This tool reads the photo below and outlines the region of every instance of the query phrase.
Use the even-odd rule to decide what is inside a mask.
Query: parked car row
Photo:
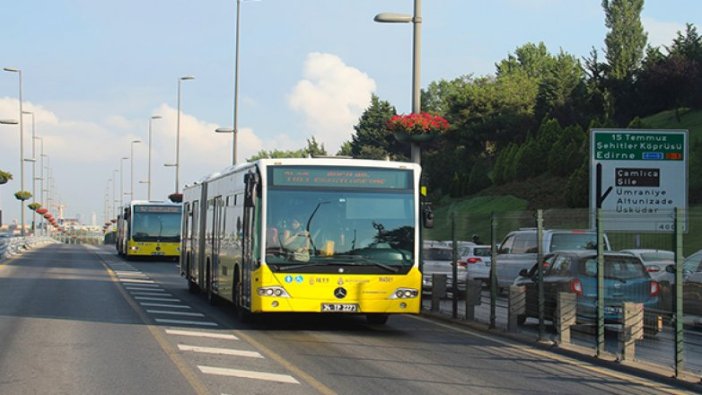
[[[606,234],[604,238],[605,292],[605,319],[607,323],[620,323],[622,316],[622,302],[643,303],[645,311],[645,327],[650,334],[656,328],[659,316],[671,318],[674,298],[675,272],[675,257],[672,251],[649,249],[628,249],[613,253]],[[578,295],[577,319],[578,323],[591,323],[596,317],[596,293],[597,241],[596,232],[589,230],[543,230],[542,235],[546,319],[552,319],[558,292],[573,292]],[[537,229],[521,229],[507,234],[497,251],[495,268],[498,286],[500,290],[512,285],[525,286],[527,294],[527,313],[520,317],[521,322],[538,315],[537,258]],[[458,254],[457,260],[458,290],[464,291],[466,280],[480,280],[489,285],[491,265],[491,246],[464,242],[457,246]],[[683,310],[686,322],[702,326],[702,249],[686,258],[683,265]],[[432,289],[432,273],[447,274],[447,289],[451,290],[453,282],[452,275],[453,249],[444,242],[436,242],[424,248],[423,287],[426,292]]]

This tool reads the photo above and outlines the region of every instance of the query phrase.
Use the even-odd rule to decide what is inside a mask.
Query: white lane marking
[[[171,304],[153,303],[141,302],[139,303],[141,306],[156,307],[172,308],[181,309],[191,309],[191,307],[186,305],[175,305]]]
[[[166,297],[172,297],[173,295],[169,293],[165,293],[147,292],[130,291],[130,294],[136,296],[147,296]]]
[[[146,309],[147,313],[157,314],[172,315],[177,315],[195,317],[204,317],[205,315],[201,313],[184,312],[180,311],[176,311],[156,310],[152,310]]]
[[[259,353],[254,351],[236,350],[237,349],[220,348],[204,347],[188,345],[178,344],[179,350],[184,351],[190,351],[200,353],[212,354],[225,355],[246,357],[255,358],[265,358]]]
[[[144,289],[155,290],[155,288],[160,288],[159,284],[140,283],[136,283],[134,284],[127,284],[126,283],[125,288],[129,288],[129,287],[137,289]]]
[[[157,284],[128,284],[123,287],[126,289],[141,291],[164,292],[166,292],[167,291],[158,287],[161,287]]]
[[[137,271],[129,271],[119,270],[114,272],[119,276],[141,276],[146,277],[147,275],[141,272]]]
[[[231,340],[240,340],[235,335],[229,334],[224,334],[208,332],[196,331],[177,330],[171,329],[166,329],[166,334],[176,335],[196,337],[201,337],[218,339]]]
[[[218,326],[218,324],[213,322],[205,321],[196,321],[182,320],[160,319],[155,319],[155,321],[159,323],[170,324],[178,324],[202,326]]]
[[[138,296],[133,297],[137,300],[148,300],[153,301],[172,302],[180,302],[180,300],[175,298],[164,298],[154,297]]]
[[[300,384],[296,379],[289,375],[274,374],[270,373],[222,368],[203,366],[198,366],[202,373],[208,374],[228,376],[235,377],[256,379],[260,380],[273,381],[285,383]]]
[[[152,280],[144,280],[138,279],[124,278],[120,278],[120,282],[125,283],[134,283],[147,284],[151,284],[156,283]]]

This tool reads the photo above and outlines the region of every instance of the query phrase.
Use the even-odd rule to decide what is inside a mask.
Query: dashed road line
[[[239,340],[239,338],[234,335],[230,334],[214,333],[211,332],[195,331],[179,330],[173,329],[166,329],[165,331],[167,334],[184,336],[197,337],[211,338],[215,339],[232,340]]]
[[[186,312],[178,311],[155,310],[153,310],[147,309],[146,312],[149,313],[153,314],[172,315],[177,315],[191,317],[205,317],[205,315],[201,313]]]
[[[163,289],[150,287],[150,288],[145,287],[125,286],[125,288],[129,291],[136,291],[155,292],[159,292],[164,293],[167,292]]]
[[[134,299],[139,300],[159,301],[164,302],[180,302],[180,299],[172,298],[149,297],[145,296],[135,296]]]
[[[174,308],[179,309],[191,309],[191,307],[186,305],[177,305],[169,304],[157,303],[141,302],[139,303],[141,306],[154,307]]]
[[[216,327],[219,325],[215,322],[203,321],[178,320],[164,319],[160,319],[156,318],[155,322],[163,324],[186,325],[203,326]]]
[[[130,279],[132,278],[120,278],[119,281],[123,283],[130,283],[149,284],[154,284],[156,283],[152,280]]]
[[[139,284],[125,284],[125,288],[129,288],[150,289],[160,288],[161,286],[158,284],[141,283]]]
[[[146,292],[134,291],[130,291],[130,294],[136,296],[145,296],[166,297],[172,297],[173,295],[169,293]]]
[[[205,374],[209,374],[225,376],[256,379],[261,380],[295,384],[301,384],[295,378],[289,375],[274,374],[270,373],[243,370],[212,367],[198,365],[198,369]]]
[[[260,353],[253,351],[240,350],[225,348],[220,348],[206,347],[194,346],[190,345],[178,344],[178,349],[182,351],[189,351],[199,353],[211,354],[224,355],[245,357],[254,358],[258,358],[263,359],[264,357]]]

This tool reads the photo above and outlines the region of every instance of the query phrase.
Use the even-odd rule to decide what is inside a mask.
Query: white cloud
[[[375,81],[366,74],[357,69],[347,65],[338,57],[332,54],[312,53],[308,55],[304,68],[304,79],[298,82],[289,97],[289,104],[291,108],[303,114],[310,136],[314,136],[319,143],[323,143],[329,153],[334,154],[343,142],[350,140],[353,133],[353,127],[362,113],[370,103],[372,92],[376,89]]]
[[[672,22],[659,21],[653,18],[647,17],[642,17],[642,22],[644,29],[648,34],[648,44],[655,47],[671,46],[673,39],[677,36],[677,32],[681,31],[685,32],[685,25],[680,23]]]

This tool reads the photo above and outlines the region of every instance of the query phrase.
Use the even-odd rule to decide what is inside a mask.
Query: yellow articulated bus
[[[180,238],[182,210],[182,204],[165,201],[144,201],[134,200],[128,206],[124,207],[117,220],[117,236],[116,247],[119,254],[127,258],[140,257],[165,258],[178,259],[180,252]]]
[[[236,166],[185,187],[183,193],[183,221],[180,272],[187,279],[190,292],[205,292],[212,303],[218,298],[231,301],[242,319],[257,313],[286,313],[295,312],[364,314],[371,323],[384,324],[391,313],[419,314],[422,278],[419,265],[420,196],[419,192],[420,166],[412,163],[334,158],[265,159]]]

